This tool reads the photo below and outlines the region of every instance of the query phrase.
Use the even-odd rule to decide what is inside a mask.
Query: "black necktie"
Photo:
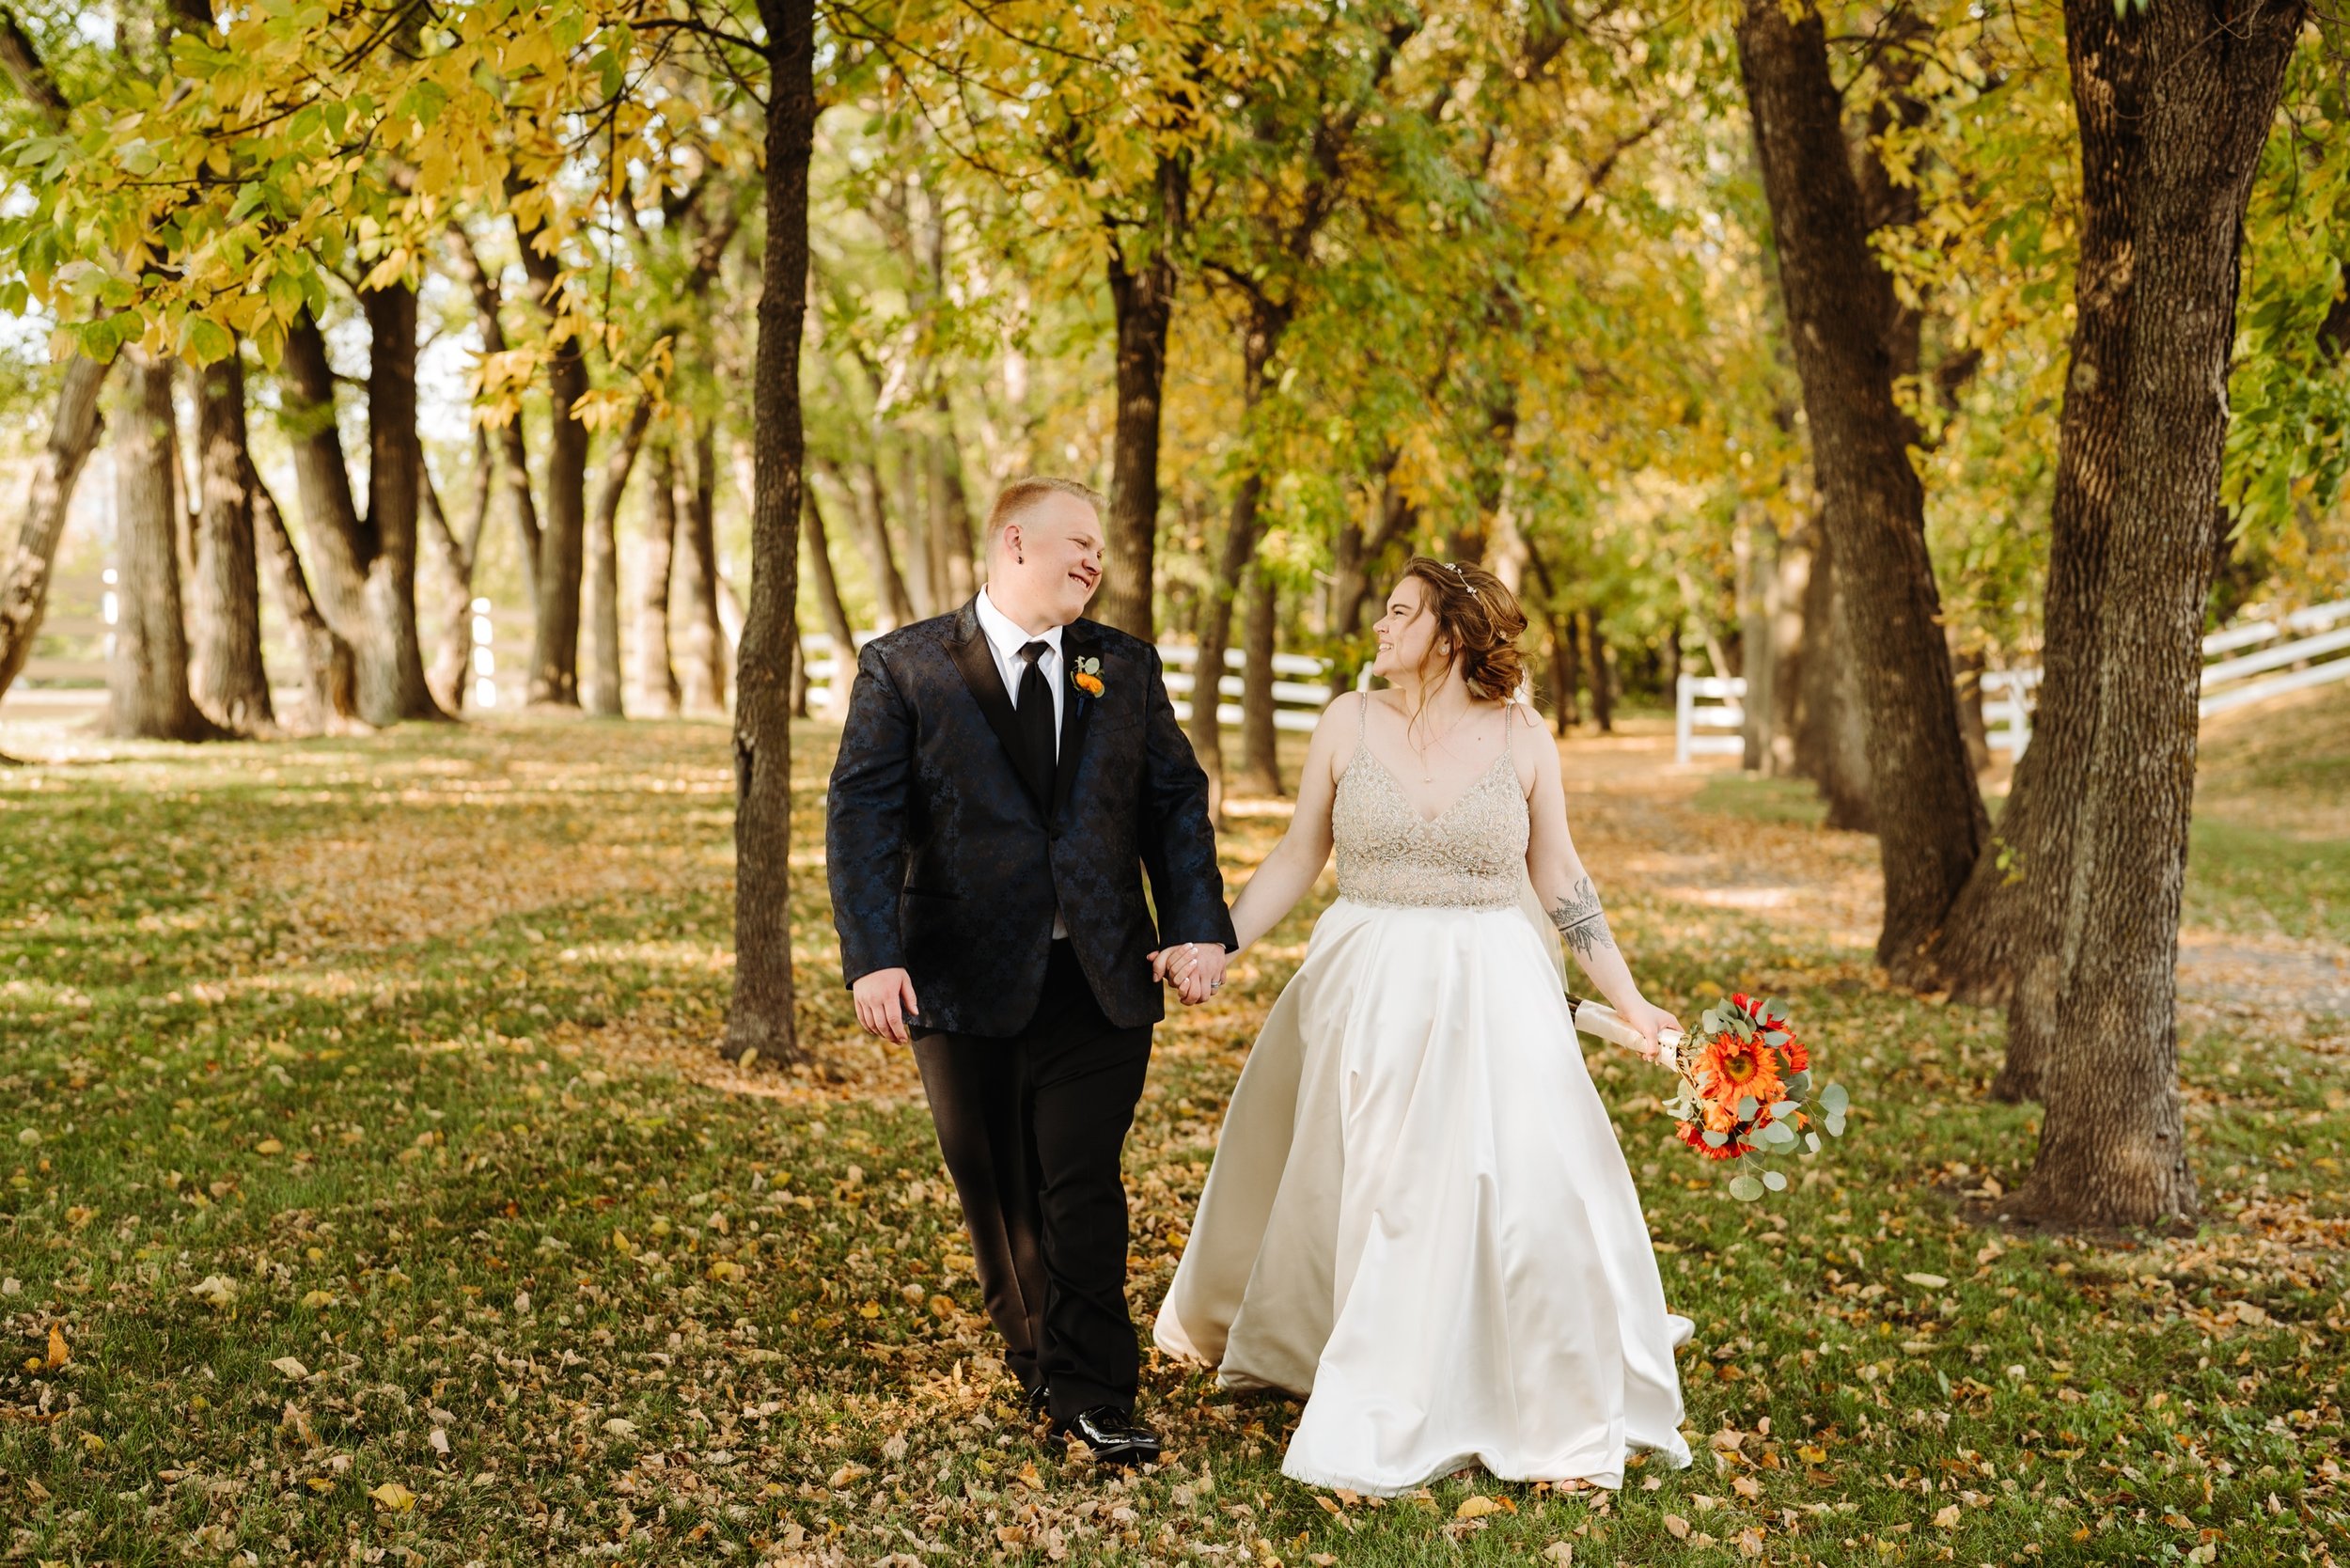
[[[1018,685],[1015,714],[1024,754],[1019,763],[1041,803],[1049,808],[1053,796],[1057,749],[1052,692],[1040,666],[1041,657],[1050,650],[1043,641],[1030,641],[1019,651],[1025,667]]]

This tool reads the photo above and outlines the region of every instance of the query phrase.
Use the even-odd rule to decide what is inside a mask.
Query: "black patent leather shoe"
[[[1126,1466],[1157,1462],[1162,1452],[1159,1437],[1127,1412],[1106,1404],[1084,1412],[1066,1423],[1057,1423],[1057,1432],[1065,1437],[1073,1436],[1089,1450],[1096,1464],[1107,1466]]]

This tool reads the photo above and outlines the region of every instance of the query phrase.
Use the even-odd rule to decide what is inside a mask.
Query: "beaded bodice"
[[[1356,902],[1382,906],[1489,908],[1516,905],[1528,839],[1528,811],[1506,747],[1481,776],[1434,819],[1424,818],[1410,803],[1391,770],[1359,738],[1353,757],[1339,781],[1331,813],[1340,895]]]

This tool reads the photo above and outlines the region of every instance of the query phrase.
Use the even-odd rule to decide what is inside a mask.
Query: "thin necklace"
[[[1409,720],[1406,725],[1406,743],[1413,745],[1419,761],[1424,783],[1433,783],[1433,770],[1429,767],[1428,759],[1431,752],[1442,746],[1475,710],[1475,702],[1473,698],[1463,712],[1440,735],[1424,746],[1418,745],[1411,741]]]

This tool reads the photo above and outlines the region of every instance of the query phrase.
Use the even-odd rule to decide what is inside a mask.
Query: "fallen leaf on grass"
[[[1957,1526],[1963,1512],[1958,1504],[1950,1504],[1937,1511],[1934,1517],[1934,1523],[1937,1528],[1948,1529]]]
[[[415,1506],[415,1495],[399,1482],[387,1482],[369,1490],[368,1496],[388,1512],[402,1513],[411,1511]]]
[[[1548,1545],[1542,1554],[1543,1560],[1558,1564],[1561,1568],[1571,1568],[1574,1557],[1574,1547],[1572,1542],[1559,1541]]]
[[[308,1377],[310,1372],[302,1361],[290,1355],[274,1359],[269,1365],[290,1380],[300,1381]]]
[[[1904,1281],[1923,1288],[1939,1289],[1947,1287],[1949,1280],[1945,1277],[1929,1273],[1916,1272],[1904,1274],[1903,1278]]]
[[[1676,1514],[1664,1514],[1662,1522],[1668,1532],[1677,1539],[1686,1539],[1692,1529],[1687,1520]]]
[[[264,1156],[274,1155],[284,1152],[285,1146],[279,1139],[273,1137],[265,1137],[255,1145],[255,1152]]]
[[[608,1419],[603,1423],[603,1429],[606,1433],[619,1437],[628,1437],[635,1435],[636,1429],[633,1422],[624,1418],[616,1417]]]
[[[211,1275],[196,1285],[189,1288],[191,1294],[217,1310],[225,1310],[233,1306],[240,1293],[234,1281],[222,1275]]]
[[[830,1489],[838,1490],[845,1488],[868,1472],[867,1466],[852,1463],[842,1466],[829,1476],[827,1484]]]
[[[1473,1519],[1501,1512],[1501,1504],[1492,1497],[1484,1495],[1472,1495],[1462,1502],[1456,1510],[1456,1517],[1465,1520]]]
[[[70,1350],[60,1326],[53,1324],[49,1330],[46,1364],[49,1370],[55,1371],[66,1365],[70,1359]]]
[[[300,1305],[306,1309],[314,1310],[325,1309],[334,1305],[335,1298],[330,1292],[315,1289],[308,1292],[301,1298]]]

